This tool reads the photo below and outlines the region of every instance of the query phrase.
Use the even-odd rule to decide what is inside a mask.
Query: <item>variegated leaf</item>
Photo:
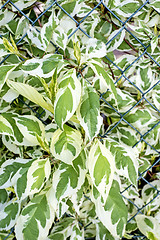
[[[25,172],[20,170],[27,169],[28,169],[30,165],[31,165],[33,160],[29,159],[25,159],[17,158],[15,159],[10,159],[6,161],[1,165],[0,172],[0,189],[9,188],[7,187],[15,186],[16,183],[18,178],[23,176],[19,173],[21,172]],[[26,185],[24,180],[22,187],[20,183],[19,186],[19,187],[25,189]]]
[[[23,96],[27,98],[31,101],[39,105],[43,108],[44,108],[53,113],[54,113],[54,109],[51,103],[40,94],[36,89],[29,85],[24,83],[16,82],[9,80],[8,79],[7,83],[9,87],[16,91]]]
[[[77,117],[80,122],[81,125],[84,129],[86,133],[86,134],[90,139],[90,140],[98,134],[100,130],[103,120],[101,116],[100,115],[100,107],[99,98],[97,94],[91,86],[85,86],[83,92],[82,98],[79,106],[77,110]]]
[[[0,77],[1,75],[0,82],[0,91],[11,73],[16,67],[18,65],[3,65],[1,66],[0,67]]]
[[[52,230],[50,235],[48,236],[47,240],[66,240],[72,233],[72,226],[73,226],[75,221],[74,218],[68,217],[61,220],[61,221],[55,224]]]
[[[94,59],[93,59],[89,61],[88,64],[92,69],[97,77],[99,78],[100,90],[101,92],[105,92],[109,89],[113,95],[113,96],[116,101],[117,97],[117,94],[115,86],[113,81],[100,62]]]
[[[19,21],[16,29],[15,36],[16,39],[21,38],[27,31],[27,30],[29,23],[28,19],[24,16],[22,16]]]
[[[150,216],[141,215],[137,215],[136,217],[136,221],[139,229],[147,238],[147,239],[152,240],[160,240],[160,224],[154,217]]]
[[[128,146],[123,145],[118,142],[111,139],[112,138],[107,138],[105,141],[106,148],[109,148],[115,159],[115,161],[116,173],[117,173],[121,176],[122,176],[126,177],[129,181],[135,185],[136,185],[138,176],[138,155],[134,149]]]
[[[64,125],[64,129],[63,131],[59,129],[54,132],[53,135],[51,145],[51,152],[55,158],[56,158],[68,164],[72,164],[73,159],[75,159],[79,154],[81,150],[82,140],[81,135],[79,131],[72,128],[66,125]]]
[[[69,165],[65,163],[61,163],[59,167],[53,174],[53,187],[55,190],[55,196],[58,201],[60,201],[64,198],[70,198],[80,189],[83,184],[85,180],[85,176],[86,172],[85,168],[84,168],[85,154],[84,152],[81,152],[79,156],[75,159],[73,160],[72,165]]]
[[[46,50],[53,36],[53,32],[58,25],[59,24],[59,20],[58,19],[55,15],[54,11],[52,11],[52,13],[47,22],[42,28],[41,33],[41,37],[43,44],[43,45]]]
[[[111,52],[117,49],[118,49],[118,48],[122,43],[124,39],[125,35],[125,31],[124,28],[121,32],[118,28],[118,30],[113,31],[110,35],[108,39],[107,39],[109,43],[107,46],[107,52]],[[111,41],[109,40],[114,39]]]
[[[121,239],[125,231],[125,229],[127,221],[127,216],[128,214],[127,207],[120,193],[120,190],[119,183],[115,180],[114,179],[111,187],[106,201],[102,202],[100,195],[96,200],[92,195],[92,199],[95,204],[96,213],[99,219],[105,227],[109,230],[110,234],[106,231],[106,235],[108,236],[107,240],[110,239]],[[113,238],[111,237],[109,236],[113,236]]]
[[[4,162],[1,167],[0,172],[0,189],[11,187],[14,187],[15,192],[18,198],[22,200],[28,196],[33,194],[39,192],[44,185],[45,181],[47,181],[49,177],[51,170],[49,159],[25,159],[17,158],[15,159],[11,159]]]
[[[30,27],[27,32],[27,35],[30,40],[32,44],[43,51],[45,51],[45,48],[44,48],[40,33],[39,32],[35,27],[31,26]]]
[[[81,50],[81,51],[86,53],[83,54],[82,52],[81,62],[80,60],[81,64],[87,63],[89,59],[97,58],[101,58],[105,56],[107,52],[106,49],[106,45],[101,41],[95,38],[91,38],[87,39],[87,40],[83,46]]]
[[[4,206],[3,204],[3,208],[0,209],[0,230],[10,230],[15,224],[20,211],[20,203],[17,201],[9,200],[11,201],[7,202]]]
[[[54,220],[55,214],[55,212],[51,205],[50,198],[49,199],[50,189],[48,188],[39,194],[32,198],[32,199],[23,209],[20,215],[17,220],[16,226],[15,227],[15,231],[17,240],[26,240],[31,239],[35,240],[46,239],[52,224]]]
[[[15,144],[20,145],[32,146],[33,145],[40,145],[40,141],[37,140],[37,135],[40,139],[41,137],[42,142],[46,142],[45,137],[45,131],[44,126],[41,121],[36,118],[35,116],[29,115],[20,116],[20,115],[13,113],[2,113],[0,117],[0,122],[1,126],[0,131],[2,135],[8,135],[12,137],[12,140]]]
[[[70,240],[85,240],[84,235],[84,228],[80,229],[78,222],[77,220],[74,226],[73,225],[72,232],[70,238]]]
[[[89,171],[90,176],[93,183],[93,184],[101,195],[103,198],[105,202],[106,200],[112,184],[114,174],[115,166],[114,159],[111,153],[100,141],[96,139],[93,144],[90,150],[88,159],[87,160],[87,168]]]
[[[51,167],[49,159],[48,158],[46,159],[35,159],[32,163],[32,164],[29,168],[27,172],[27,179],[26,194],[28,195],[32,195],[40,191],[44,185],[44,184],[49,178],[51,171]]]
[[[77,78],[75,69],[71,69],[65,74],[63,78],[59,80],[57,93],[54,105],[55,115],[55,120],[58,126],[62,129],[63,129],[63,124],[69,120],[73,115],[77,108],[79,104],[81,95],[81,84],[79,80]]]
[[[25,62],[21,67],[24,72],[25,73],[26,73],[33,76],[38,76],[44,78],[52,77],[57,67],[58,72],[65,64],[63,60],[63,56],[59,54],[48,54],[44,56],[43,59],[38,59],[34,58],[26,61]]]
[[[62,27],[58,25],[56,29],[54,30],[53,35],[53,42],[57,45],[64,50],[65,50],[65,49],[67,45],[68,40],[68,36],[67,35]]]
[[[156,124],[158,121],[158,120],[154,115],[152,112],[152,110],[147,108],[143,109],[139,109],[138,107],[134,107],[127,115],[126,113],[125,119],[137,129],[143,134],[147,132],[151,127],[151,126]]]
[[[96,240],[118,240],[118,239],[113,237],[106,227],[100,222],[99,221],[96,225]]]
[[[148,213],[156,211],[160,206],[160,198],[159,194],[157,197],[157,191],[160,191],[160,181],[158,180],[153,180],[155,181],[151,181],[150,184],[146,184],[142,189],[142,198],[145,204],[148,204],[146,207],[145,209],[147,213],[148,215]],[[147,203],[151,203],[149,204]]]

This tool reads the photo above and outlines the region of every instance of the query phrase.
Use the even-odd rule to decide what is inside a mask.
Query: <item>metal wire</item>
[[[32,26],[37,30],[35,25],[38,20],[50,9],[55,5],[69,17],[74,21],[77,27],[69,36],[70,38],[79,30],[85,34],[89,39],[90,37],[87,32],[82,29],[81,25],[91,13],[95,10],[102,4],[105,9],[114,17],[118,20],[121,26],[116,34],[109,41],[105,43],[107,47],[124,29],[128,33],[141,45],[144,50],[138,57],[123,70],[114,62],[106,56],[106,58],[115,68],[121,72],[121,76],[115,81],[115,85],[123,78],[141,93],[142,96],[136,104],[129,109],[123,114],[116,109],[109,103],[103,97],[105,93],[100,93],[100,100],[109,106],[114,112],[118,114],[120,119],[116,122],[114,126],[110,129],[101,137],[104,138],[114,130],[121,122],[125,122],[129,126],[141,137],[132,147],[136,147],[136,145],[142,141],[146,143],[155,153],[160,155],[159,151],[156,149],[149,143],[144,139],[152,130],[160,124],[160,120],[145,133],[143,134],[124,118],[126,115],[141,102],[144,100],[158,113],[160,113],[160,110],[158,109],[145,97],[147,93],[151,92],[154,88],[156,86],[160,83],[159,81],[145,92],[144,92],[129,79],[125,74],[129,68],[136,64],[136,63],[141,57],[145,56],[153,62],[160,68],[160,64],[146,51],[150,46],[150,42],[146,47],[138,37],[137,37],[128,29],[126,24],[142,9],[149,4],[149,0],[145,1],[140,7],[123,22],[106,4],[104,4],[102,0],[89,12],[86,15],[83,19],[79,22],[72,17],[56,0],[43,12],[37,17],[36,17],[34,21],[31,19],[21,10],[12,1],[8,0],[1,8],[1,9],[5,8],[8,4],[13,6],[17,11],[27,19],[28,19]],[[132,185],[128,186],[121,194],[124,198],[124,199],[134,205],[138,212],[127,221],[129,222],[138,214],[143,212],[140,212],[156,198],[160,195],[160,191],[157,189],[148,181],[143,177],[145,173],[149,171],[160,162],[160,157],[147,169],[143,172],[139,174],[137,181],[142,180],[151,186],[157,192],[156,196],[145,205],[140,208],[131,200],[127,198],[124,194]],[[33,111],[40,120],[45,124],[48,124],[41,119],[43,112],[40,114],[35,110],[23,101],[23,99],[19,96],[19,100],[23,102],[29,109]],[[132,235],[132,239],[145,239],[147,238],[141,235],[133,236]],[[18,46],[26,36],[28,34],[24,34],[21,38],[17,43]],[[6,61],[10,54],[8,54],[0,63],[0,65]],[[8,238],[14,230],[13,227],[10,232],[4,239]],[[58,53],[58,46],[56,49],[56,53]],[[159,14],[160,14],[157,10],[153,9]],[[90,222],[85,228],[90,225]],[[0,35],[1,38],[4,37]]]

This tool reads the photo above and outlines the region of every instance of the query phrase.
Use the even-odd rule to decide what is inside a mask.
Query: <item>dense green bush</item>
[[[4,239],[12,227],[16,227],[14,231],[8,238],[22,240],[43,240],[52,239],[57,240],[66,239],[77,240],[94,237],[98,240],[109,240],[126,238],[131,239],[133,235],[143,234],[150,240],[160,240],[160,196],[155,197],[160,186],[159,168],[156,164],[153,171],[147,169],[158,160],[160,147],[160,130],[159,125],[160,93],[159,80],[160,48],[158,39],[160,24],[160,1],[152,0],[149,4],[143,0],[115,0],[96,1],[72,0],[56,1],[50,0],[38,2],[31,0],[12,0],[18,10],[10,3],[3,6],[6,1],[2,0],[0,4],[1,9],[0,20],[0,58],[1,62],[0,71],[0,144],[1,148],[0,169],[0,238]],[[148,185],[143,179],[138,180],[138,172],[152,184]],[[106,7],[113,11],[110,13]]]

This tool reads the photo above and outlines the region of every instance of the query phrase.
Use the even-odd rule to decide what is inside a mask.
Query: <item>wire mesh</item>
[[[123,22],[102,0],[89,12],[86,15],[83,19],[79,22],[66,11],[59,3],[59,1],[55,1],[44,11],[40,13],[38,17],[33,20],[31,19],[21,10],[12,1],[8,0],[2,5],[1,9],[5,8],[8,5],[13,6],[19,14],[29,20],[30,24],[37,30],[35,25],[47,11],[51,9],[56,6],[68,16],[76,25],[76,29],[69,35],[69,39],[79,30],[85,34],[89,39],[90,37],[87,32],[84,31],[81,25],[86,19],[89,16],[101,5],[112,15],[114,16],[121,25],[118,31],[109,41],[105,43],[107,47],[124,29],[128,34],[129,34],[139,43],[140,43],[143,48],[143,52],[131,63],[123,70],[113,61],[108,57],[105,58],[109,61],[108,65],[112,65],[121,72],[120,76],[115,82],[116,86],[120,80],[124,79],[129,83],[136,89],[141,93],[141,97],[136,104],[131,107],[123,114],[116,109],[109,103],[108,103],[104,97],[105,92],[100,94],[100,101],[102,101],[106,104],[119,115],[119,121],[116,122],[114,126],[107,131],[100,137],[104,138],[108,135],[122,122],[128,124],[140,137],[139,141],[136,142],[132,147],[134,148],[139,142],[143,142],[151,148],[156,154],[160,155],[159,151],[156,149],[149,143],[145,139],[146,135],[160,124],[160,120],[146,132],[143,134],[130,123],[125,119],[125,116],[130,113],[132,109],[133,109],[143,101],[145,101],[158,113],[160,113],[160,110],[155,107],[145,96],[155,88],[160,82],[160,80],[154,85],[146,91],[144,92],[137,86],[132,82],[130,78],[126,76],[127,70],[137,63],[138,60],[144,55],[157,65],[159,68],[160,65],[147,51],[151,44],[150,42],[146,47],[138,37],[133,34],[129,28],[127,28],[127,24],[131,19],[133,17],[142,9],[147,5],[150,4],[149,0],[145,1],[140,7]],[[158,157],[155,162],[144,171],[139,173],[139,177],[138,177],[137,181],[142,180],[147,184],[149,184],[152,188],[156,190],[156,196],[145,205],[141,207],[141,208],[137,205],[131,200],[124,196],[125,192],[133,185],[128,186],[121,194],[125,200],[129,202],[135,206],[137,210],[136,214],[129,219],[128,218],[128,223],[138,214],[152,202],[160,195],[160,191],[156,188],[147,180],[143,176],[149,171],[156,165],[160,162],[160,157]],[[24,102],[20,95],[19,100],[21,101],[45,124],[48,124],[41,118],[43,111],[40,113],[35,110],[28,103]],[[147,238],[141,235],[137,235],[132,237],[132,239],[145,239]],[[18,46],[23,40],[27,34],[26,32],[16,44]],[[4,239],[7,239],[13,233],[14,229],[13,227],[10,232]],[[9,53],[0,63],[1,66],[10,55]],[[58,53],[58,48],[52,43],[56,48],[55,53]],[[89,224],[84,227],[85,230]],[[88,239],[95,239],[93,238],[85,238]],[[0,35],[1,38],[4,37]],[[25,59],[21,59],[22,61]]]

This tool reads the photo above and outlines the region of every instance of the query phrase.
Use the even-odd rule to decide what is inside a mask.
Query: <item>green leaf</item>
[[[87,160],[87,168],[89,171],[90,176],[92,180],[93,184],[101,195],[103,197],[104,201],[107,199],[110,188],[112,184],[114,174],[114,170],[115,166],[114,159],[111,153],[99,140],[95,139],[95,140],[90,150],[88,159]]]
[[[81,101],[77,110],[77,117],[80,122],[81,125],[84,129],[86,134],[90,139],[91,140],[99,133],[103,120],[101,116],[100,115],[100,107],[99,98],[97,94],[91,86],[85,86],[83,91],[84,91],[82,96]]]
[[[39,105],[43,108],[44,108],[53,113],[54,113],[54,110],[51,104],[45,100],[45,99],[36,89],[31,86],[30,85],[18,82],[13,82],[15,81],[8,80],[7,83],[9,87],[17,91],[18,93],[27,98],[31,101],[37,104],[38,105]]]
[[[56,94],[57,92],[57,67],[53,75],[50,83],[49,88],[51,95],[51,102],[54,103]]]
[[[19,217],[18,217],[15,229],[16,236],[17,240],[28,240],[32,239],[35,240],[46,239],[47,236],[53,222],[55,215],[54,209],[51,206],[51,204],[49,198],[50,191],[48,189],[33,197],[32,199],[23,209]]]
[[[150,216],[141,215],[137,215],[136,217],[136,221],[139,229],[149,240],[160,240],[160,233],[159,228],[160,230],[160,225],[159,223],[154,217]]]
[[[55,104],[54,102],[55,116],[55,120],[58,126],[62,129],[63,129],[63,124],[69,120],[73,115],[77,108],[79,104],[81,95],[81,84],[79,80],[77,78],[75,69],[71,69],[66,73],[62,79],[60,79],[58,86],[58,90],[56,95]]]
[[[0,207],[6,202],[8,198],[8,194],[6,190],[4,189],[0,189]]]
[[[72,164],[73,159],[75,159],[79,154],[81,150],[82,140],[81,135],[79,131],[72,128],[66,125],[64,125],[64,129],[63,131],[59,129],[54,132],[53,135],[51,145],[51,153],[52,153],[54,157],[68,164]]]

